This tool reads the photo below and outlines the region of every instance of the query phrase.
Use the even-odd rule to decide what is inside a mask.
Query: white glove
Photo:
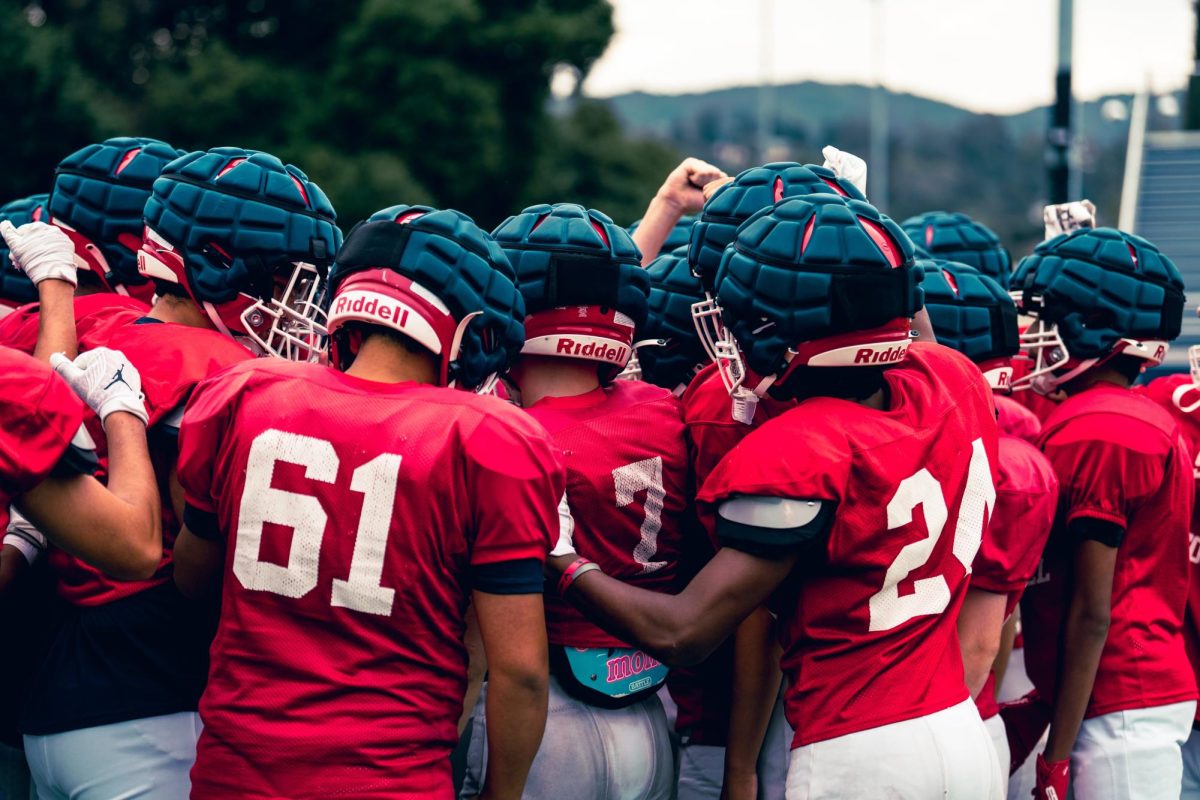
[[[832,170],[838,177],[848,181],[866,196],[867,176],[867,164],[863,159],[851,153],[839,149],[828,144],[822,150],[825,161],[823,166]]]
[[[50,362],[55,370],[100,418],[102,423],[106,422],[108,416],[115,412],[123,411],[132,414],[147,423],[148,417],[141,388],[140,375],[137,370],[120,351],[99,347],[81,354],[73,362],[61,353],[52,354]]]
[[[1044,206],[1045,239],[1049,240],[1059,235],[1083,228],[1094,228],[1096,224],[1095,219],[1095,206],[1089,199],[1060,204]]]
[[[3,544],[17,549],[30,565],[34,564],[41,553],[46,549],[47,543],[45,538],[15,507],[10,507],[10,519],[7,531],[3,539]]]
[[[575,555],[576,551],[573,545],[573,535],[575,525],[565,492],[558,507],[559,525],[559,538],[555,546],[550,552],[550,556]]]
[[[24,272],[35,285],[45,280],[61,280],[76,286],[77,282],[74,245],[64,231],[54,226],[41,222],[31,222],[17,228],[7,219],[0,222],[0,231],[10,250],[10,257],[16,267]]]

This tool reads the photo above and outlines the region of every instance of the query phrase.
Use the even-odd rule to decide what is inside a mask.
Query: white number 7
[[[946,578],[941,574],[915,580],[913,594],[899,595],[898,584],[910,574],[927,563],[940,537],[948,516],[946,501],[940,483],[923,467],[918,472],[902,481],[887,506],[888,531],[910,524],[917,505],[923,507],[928,533],[926,538],[905,545],[887,570],[883,587],[869,599],[870,631],[890,630],[917,616],[940,613],[948,607],[952,593]],[[954,534],[953,553],[970,575],[973,560],[982,540],[986,512],[989,519],[996,499],[988,458],[981,439],[976,439],[973,443],[965,490],[960,506]]]
[[[642,574],[654,572],[665,566],[667,561],[650,561],[657,549],[657,537],[661,527],[661,518],[665,497],[663,482],[662,457],[657,456],[620,467],[612,470],[615,487],[617,508],[622,508],[633,502],[640,491],[645,491],[644,517],[640,530],[640,539],[633,552],[634,561],[642,566]]]

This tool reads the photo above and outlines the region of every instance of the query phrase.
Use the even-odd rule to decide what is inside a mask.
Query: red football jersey
[[[1064,617],[1070,601],[1074,544],[1066,528],[1073,519],[1089,517],[1113,522],[1125,528],[1113,579],[1110,629],[1096,675],[1087,717],[1195,699],[1196,683],[1185,654],[1181,631],[1188,591],[1188,532],[1193,510],[1194,487],[1190,457],[1174,420],[1153,401],[1111,383],[1101,383],[1064,401],[1046,422],[1040,442],[1060,481],[1059,515],[1041,564],[1021,603],[1027,672],[1043,697],[1054,698]]]
[[[955,622],[968,586],[967,576],[994,508],[998,433],[990,393],[977,367],[960,354],[940,345],[913,343],[904,362],[886,371],[890,408],[881,411],[840,399],[814,397],[752,431],[717,467],[700,493],[700,502],[713,506],[738,495],[779,496],[837,504],[823,556],[801,564],[782,588],[795,599],[781,614],[787,717],[795,730],[794,747],[933,713],[968,698]]]
[[[466,684],[467,654],[462,641],[472,566],[527,559],[543,561],[558,533],[557,507],[564,488],[560,462],[546,433],[526,414],[495,398],[413,383],[383,384],[359,379],[325,367],[270,359],[237,366],[199,386],[187,406],[180,438],[179,477],[190,507],[215,514],[227,544],[220,623],[211,651],[209,681],[199,707],[204,726],[192,775],[193,797],[294,798],[353,798],[451,797],[450,757]]]
[[[171,323],[150,322],[109,328],[103,340],[97,339],[96,344],[120,350],[139,371],[149,416],[148,439],[163,504],[163,558],[153,577],[144,581],[117,581],[106,576],[99,570],[60,550],[50,548],[49,558],[57,576],[59,593],[68,601],[79,605],[94,606],[132,595],[170,580],[171,551],[179,526],[169,500],[169,476],[175,460],[175,445],[155,435],[153,428],[180,408],[197,383],[226,366],[252,357],[250,352],[231,338],[216,331]],[[94,414],[84,415],[103,466],[106,462],[107,448],[102,428]]]
[[[1035,443],[1041,431],[1042,423],[1038,416],[1028,408],[1009,396],[998,394],[994,394],[994,400],[997,411],[999,429],[1001,434],[1016,437],[1031,443]]]
[[[684,519],[690,496],[681,404],[669,391],[647,383],[617,380],[610,385],[575,397],[546,397],[525,410],[544,427],[562,453],[567,475],[566,494],[575,521],[574,544],[578,553],[596,562],[609,576],[652,591],[675,591],[684,531]],[[577,647],[626,647],[630,646],[591,623],[574,607],[552,592],[545,596],[549,643]]]
[[[732,419],[730,396],[714,365],[710,364],[697,373],[682,396],[686,435],[694,485],[698,489],[723,457],[750,432],[767,420],[794,406],[794,401],[780,401],[766,396],[758,402],[751,425]],[[694,667],[672,669],[668,677],[668,689],[677,706],[676,729],[689,737],[691,743],[724,747],[727,737],[730,711],[733,662],[733,641],[726,641],[701,664]],[[709,541],[690,541],[683,557],[684,583],[696,574],[715,554],[715,538],[711,514],[700,520]]]
[[[1028,582],[1034,575],[1053,524],[1057,506],[1058,481],[1048,460],[1036,447],[1015,436],[1001,435],[999,442],[999,472],[994,513],[972,566],[970,587],[1007,596],[1005,616],[1012,615]],[[982,719],[987,719],[999,712],[995,694],[995,675],[990,672],[986,684],[975,699]]]
[[[1040,420],[1045,423],[1058,406],[1057,402],[1030,389],[1013,393],[1010,397],[1013,401],[1029,410]]]
[[[37,485],[48,476],[63,456],[81,425],[84,406],[68,385],[57,376],[49,366],[14,350],[0,346],[0,373],[4,376],[5,386],[0,395],[0,533],[7,529],[10,504],[14,498]]]
[[[1173,374],[1158,378],[1145,385],[1134,386],[1134,391],[1143,393],[1168,411],[1174,417],[1187,444],[1192,459],[1196,490],[1200,493],[1200,396],[1200,390],[1192,381],[1189,374]],[[1186,651],[1194,672],[1200,684],[1200,501],[1194,507],[1189,536],[1189,587],[1187,608],[1182,632]],[[1200,721],[1200,707],[1196,718]]]
[[[149,312],[149,306],[134,298],[113,293],[97,293],[73,298],[79,351],[83,351],[99,346],[105,346],[111,331],[135,321]],[[0,321],[0,343],[26,353],[33,353],[38,338],[38,317],[40,309],[40,303],[32,303],[20,307]]]

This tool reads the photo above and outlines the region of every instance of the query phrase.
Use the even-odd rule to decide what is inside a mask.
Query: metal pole
[[[1073,0],[1059,0],[1058,62],[1055,83],[1055,101],[1051,111],[1051,120],[1047,140],[1048,196],[1051,203],[1069,202],[1070,177],[1071,119],[1072,104],[1071,89]]]
[[[772,135],[773,121],[773,35],[772,24],[773,0],[761,0],[760,7],[760,83],[757,95],[757,120],[756,131],[758,162],[765,163],[768,158],[767,153]]]
[[[1184,123],[1187,130],[1200,130],[1200,3],[1193,3],[1193,7],[1196,12],[1196,27],[1194,47],[1194,56],[1193,73],[1189,76]]]
[[[889,115],[887,91],[884,85],[884,24],[882,0],[872,0],[872,65],[874,80],[871,96],[870,111],[870,151],[868,167],[871,192],[869,199],[877,207],[886,212],[889,206],[889,163],[888,140]]]

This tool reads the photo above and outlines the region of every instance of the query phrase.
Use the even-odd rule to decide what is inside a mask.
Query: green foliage
[[[0,175],[0,200],[47,190],[57,160],[84,144],[111,135],[152,135],[189,150],[228,144],[267,150],[297,164],[327,191],[345,228],[380,207],[397,203],[425,203],[461,209],[488,228],[529,202],[577,201],[599,208],[625,222],[636,218],[678,156],[667,147],[648,140],[627,140],[607,108],[585,102],[567,116],[548,115],[549,78],[556,64],[567,63],[584,73],[603,52],[613,32],[611,6],[603,0],[241,0],[179,3],[161,0],[37,0],[0,11],[0,65],[6,77],[1,91],[11,169]]]

